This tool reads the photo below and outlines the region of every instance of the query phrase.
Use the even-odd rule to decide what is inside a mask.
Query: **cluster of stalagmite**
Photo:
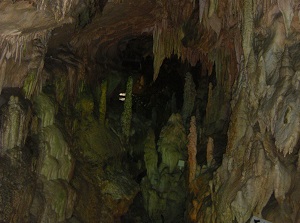
[[[184,171],[184,164],[187,160],[186,141],[186,136],[183,124],[181,114],[172,114],[169,119],[167,125],[162,129],[158,143],[158,149],[155,148],[155,139],[152,131],[149,131],[145,144],[145,153],[144,157],[147,170],[147,175],[143,180],[141,185],[144,203],[144,206],[152,222],[161,222],[161,216],[169,222],[178,222],[183,221],[183,216],[184,204],[186,196],[186,191]],[[162,157],[159,162],[158,157]]]

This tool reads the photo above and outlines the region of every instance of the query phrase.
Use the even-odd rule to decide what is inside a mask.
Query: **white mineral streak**
[[[52,11],[56,20],[59,21],[63,20],[69,12],[71,8],[72,4],[76,3],[75,2],[74,0],[57,0],[53,1],[47,0],[40,0],[39,2],[38,0],[37,6],[38,10],[48,10]]]
[[[8,59],[12,58],[16,61],[22,62],[21,61],[24,50],[29,42],[35,39],[39,39],[43,42],[47,43],[51,33],[51,30],[41,30],[43,31],[38,31],[31,33],[26,33],[19,35],[5,35],[1,34],[0,37],[0,54],[1,52],[0,60],[0,64],[4,59]]]

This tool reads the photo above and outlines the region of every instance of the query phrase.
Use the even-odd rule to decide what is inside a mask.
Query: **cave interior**
[[[300,1],[290,0],[90,0],[0,0],[0,223],[179,223],[186,222],[209,223],[300,223],[300,70],[300,43]]]

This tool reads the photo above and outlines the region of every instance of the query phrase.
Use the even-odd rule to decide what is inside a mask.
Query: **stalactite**
[[[197,136],[196,121],[196,117],[194,116],[192,116],[190,122],[190,132],[188,136],[188,160],[189,172],[189,176],[188,181],[191,186],[191,182],[192,183],[196,176],[197,162],[196,156],[197,154]]]
[[[206,4],[206,1],[208,0],[199,0],[199,20],[201,24],[202,20]]]
[[[163,46],[160,40],[162,33],[162,29],[157,26],[159,25],[155,25],[155,27],[153,33],[153,48],[154,60],[153,64],[154,68],[154,73],[153,80],[156,80],[157,77],[161,66],[164,59],[164,55],[162,55],[163,51],[164,51]]]
[[[209,8],[208,17],[211,17],[216,10],[218,6],[218,0],[209,0]]]
[[[214,30],[217,35],[217,38],[220,34],[220,30],[221,31],[222,26],[221,22],[222,23],[221,19],[219,19],[217,15],[214,13],[215,14],[211,15],[208,21],[209,24],[212,29]]]
[[[42,87],[41,79],[41,75],[43,64],[43,60],[41,63],[40,69],[39,67],[37,70],[30,70],[23,84],[23,90],[25,97],[29,99],[34,93],[38,93],[41,91]]]
[[[190,47],[182,47],[181,50],[180,54],[181,56],[181,61],[183,62],[188,61],[192,66],[196,66],[197,62],[201,60],[203,58],[198,50],[199,49],[195,49]],[[205,63],[205,61],[202,62]]]
[[[49,39],[51,34],[51,30],[49,29],[50,30],[45,30],[28,33],[12,33],[2,34],[0,37],[0,42],[1,62],[4,58],[8,59],[12,58],[16,61],[21,62],[22,57],[28,43],[36,39],[38,39],[43,43],[47,43]]]
[[[165,58],[170,58],[172,54],[177,55],[179,59],[182,56],[182,60],[189,59],[188,55],[190,54],[189,50],[185,50],[181,42],[184,36],[182,29],[183,24],[189,17],[194,8],[194,4],[193,1],[185,0],[187,1],[181,1],[176,4],[174,4],[168,1],[162,1],[162,8],[163,12],[161,17],[161,21],[155,24],[153,35],[153,43],[154,65],[154,75],[153,79],[156,80],[158,74],[162,63]]]
[[[83,52],[83,59],[79,58],[77,54],[74,53],[71,47],[67,46],[61,46],[54,60],[64,64],[64,69],[60,68],[60,73],[55,73],[51,74],[56,78],[56,83],[59,85],[64,85],[66,91],[68,92],[66,96],[62,89],[57,89],[58,95],[63,94],[65,98],[68,98],[72,100],[72,103],[75,103],[76,95],[81,94],[84,89],[85,84],[84,77],[85,79],[86,59],[85,59],[87,50]]]

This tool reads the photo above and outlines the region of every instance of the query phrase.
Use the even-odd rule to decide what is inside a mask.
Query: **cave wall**
[[[236,29],[235,34],[231,37],[236,55],[230,54],[233,59],[235,55],[238,75],[232,89],[230,125],[228,132],[228,142],[222,164],[214,174],[209,184],[212,207],[204,208],[202,204],[195,200],[196,206],[201,211],[193,217],[201,222],[246,222],[254,215],[268,220],[272,222],[299,222],[299,208],[297,204],[298,199],[296,193],[297,183],[294,179],[298,179],[298,159],[299,149],[298,142],[299,110],[297,106],[297,66],[298,56],[296,52],[297,42],[294,38],[297,34],[298,11],[296,2],[272,1],[244,1],[241,5],[228,3],[223,5],[220,1],[215,10],[223,8],[223,22],[227,21],[227,25],[233,24],[226,29],[233,30],[236,24],[240,31]],[[208,196],[200,195],[203,202]],[[219,36],[222,36],[223,27],[221,29]],[[230,18],[229,14],[236,17]],[[234,21],[238,23],[229,23]]]
[[[299,175],[299,91],[298,63],[299,2],[295,0],[247,0],[243,1],[189,0],[172,2],[163,0],[158,1],[111,1],[107,2],[81,1],[1,1],[0,30],[0,87],[2,94],[1,121],[1,159],[17,174],[24,168],[26,174],[19,180],[35,179],[37,183],[30,184],[21,190],[3,190],[7,198],[3,203],[14,200],[20,194],[29,191],[32,197],[28,196],[21,204],[15,203],[13,207],[23,207],[19,209],[3,209],[3,221],[18,222],[19,216],[29,219],[29,214],[38,213],[39,193],[47,195],[55,188],[65,194],[66,201],[57,199],[57,203],[63,209],[50,208],[54,201],[43,203],[44,214],[60,221],[71,216],[74,195],[69,182],[74,166],[66,144],[60,146],[64,155],[55,158],[57,163],[66,163],[61,158],[70,160],[66,167],[59,167],[56,172],[45,173],[42,162],[51,165],[52,148],[47,148],[50,153],[37,156],[40,163],[31,168],[38,173],[37,177],[29,168],[35,161],[20,165],[20,149],[25,148],[26,139],[30,136],[42,134],[39,139],[45,143],[54,139],[48,139],[47,134],[64,139],[62,128],[71,134],[78,123],[90,126],[92,121],[80,120],[85,116],[90,117],[95,105],[83,96],[93,93],[88,91],[88,81],[92,73],[98,71],[95,62],[97,55],[102,54],[102,58],[113,58],[118,52],[117,43],[126,37],[131,38],[144,34],[153,36],[154,80],[156,79],[164,59],[175,55],[183,61],[187,61],[194,66],[199,60],[209,75],[216,74],[216,83],[209,85],[205,119],[202,128],[206,136],[216,137],[217,134],[225,134],[229,124],[227,144],[221,165],[214,168],[210,175],[201,174],[188,184],[192,200],[188,210],[189,220],[193,222],[246,222],[254,215],[275,222],[300,222],[298,183]],[[48,100],[49,95],[43,99],[38,96],[51,78],[56,84],[53,96],[56,105],[45,109],[53,112],[58,107],[63,110],[64,115],[68,114],[70,105],[76,105],[81,116],[74,123],[66,121],[63,125],[53,126],[53,114],[39,114],[39,100]],[[60,42],[66,44],[68,48],[61,48],[49,58],[45,58],[46,53],[52,50],[48,46],[56,47]],[[67,29],[68,42],[64,42],[64,35],[55,39],[63,26]],[[2,174],[6,186],[17,180]],[[84,181],[91,183],[93,190],[97,190],[97,181],[88,178]],[[16,88],[18,93],[4,92],[6,88]],[[40,182],[45,185],[45,189],[33,189]],[[136,191],[126,191],[131,201]],[[26,129],[20,136],[16,132],[20,127]],[[82,157],[93,160],[94,153]],[[78,189],[87,187],[75,183]],[[104,197],[99,197],[92,202],[96,203]],[[104,179],[111,179],[109,173]],[[7,168],[2,165],[2,173]],[[31,211],[28,204],[33,203]],[[113,216],[121,216],[119,212]],[[79,168],[89,168],[84,165]],[[96,130],[101,127],[93,126]],[[115,200],[109,196],[108,200]]]

